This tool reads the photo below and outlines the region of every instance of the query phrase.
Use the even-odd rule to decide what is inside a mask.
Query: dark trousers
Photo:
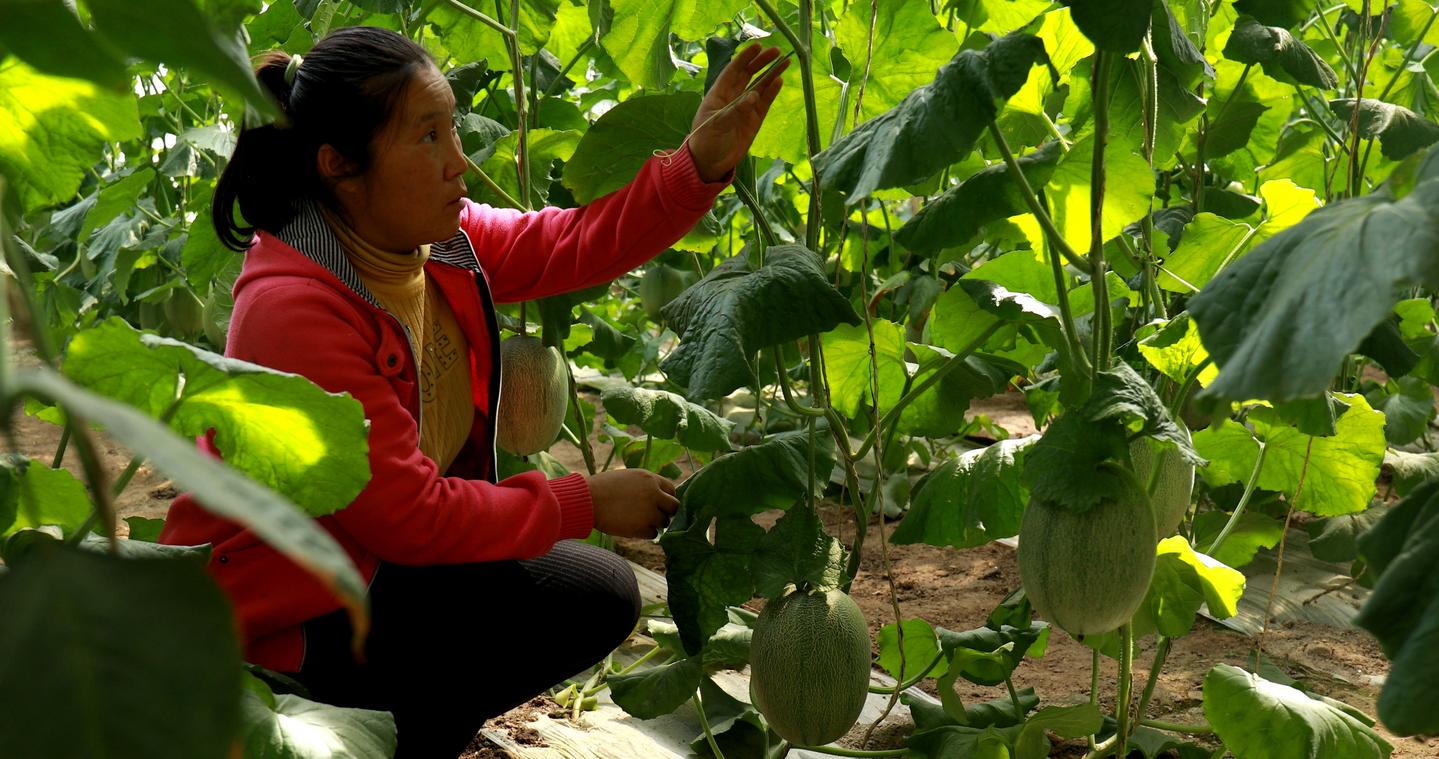
[[[352,630],[343,610],[312,620],[304,625],[306,648],[301,670],[293,676],[310,690],[312,699],[336,705],[390,711],[395,715],[398,734],[397,759],[453,759],[465,749],[485,720],[503,713],[599,661],[628,637],[637,623],[641,607],[635,576],[625,561],[613,553],[576,541],[561,541],[545,556],[530,560],[417,567],[381,564],[370,587],[372,626],[366,645],[366,663],[356,664],[348,648]]]

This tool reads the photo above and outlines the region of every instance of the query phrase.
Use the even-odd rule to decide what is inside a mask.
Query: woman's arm
[[[571,209],[548,208],[532,213],[468,203],[460,220],[491,280],[491,290],[499,303],[528,300],[583,288],[609,281],[659,254],[694,227],[732,177],[734,168],[747,152],[781,86],[780,76],[789,61],[776,65],[753,89],[748,86],[751,79],[779,56],[779,50],[755,45],[738,52],[706,95],[695,116],[690,137],[678,152],[647,161],[634,180],[620,189],[583,207]]]

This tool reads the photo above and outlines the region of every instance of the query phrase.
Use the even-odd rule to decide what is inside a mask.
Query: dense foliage
[[[0,713],[0,756],[222,756],[238,747],[255,756],[390,756],[395,740],[389,715],[317,705],[269,672],[243,669],[223,598],[201,570],[209,549],[155,546],[155,524],[132,519],[130,541],[116,541],[113,502],[143,458],[325,579],[365,627],[364,584],[344,553],[311,519],[347,504],[368,480],[360,405],[291,376],[219,357],[238,265],[206,220],[238,124],[276,116],[250,72],[249,56],[275,47],[301,54],[330,29],[362,23],[395,29],[429,48],[452,85],[476,200],[519,208],[582,204],[622,186],[646,160],[682,145],[701,94],[741,43],[756,36],[795,53],[797,64],[736,180],[697,229],[645,269],[598,289],[505,309],[501,319],[517,334],[538,320],[543,341],[602,379],[603,415],[571,376],[562,439],[579,445],[590,473],[620,463],[678,476],[680,460],[699,468],[682,486],[682,509],[664,537],[671,623],[649,624],[666,662],[617,674],[605,667],[560,695],[577,710],[604,686],[632,715],[654,718],[694,700],[707,718],[696,752],[781,756],[788,748],[752,706],[724,695],[708,674],[746,663],[753,617],[732,608],[755,597],[848,589],[869,546],[827,535],[816,512],[827,495],[851,511],[857,525],[902,516],[888,540],[967,548],[1021,533],[1027,507],[1048,509],[1049,523],[1083,523],[1098,510],[1148,509],[1184,485],[1179,529],[1154,535],[1153,572],[1114,630],[1070,630],[1121,667],[1113,719],[1091,704],[1042,708],[1031,691],[989,704],[962,704],[954,683],[1004,684],[1027,657],[1042,657],[1052,631],[1020,591],[964,633],[897,616],[878,638],[879,664],[904,686],[936,677],[943,708],[913,702],[909,756],[1047,756],[1050,735],[1091,739],[1093,750],[1209,756],[1181,736],[1210,730],[1235,755],[1385,757],[1391,750],[1362,713],[1254,672],[1216,665],[1202,683],[1208,725],[1141,727],[1170,640],[1189,633],[1199,612],[1231,617],[1245,584],[1236,568],[1281,542],[1295,513],[1307,514],[1313,550],[1374,590],[1359,619],[1396,664],[1378,707],[1393,734],[1439,732],[1432,643],[1439,632],[1439,510],[1429,432],[1439,368],[1434,288],[1439,285],[1438,11],[1425,0],[1315,4],[1278,0],[592,0],[274,0],[37,0],[0,3],[0,220],[15,328],[31,339],[42,366],[26,370],[0,355],[0,399],[65,428],[86,476],[12,452],[0,459]],[[1016,440],[968,410],[972,401],[1020,389],[1042,434]],[[115,484],[97,463],[92,425],[138,456]],[[1131,683],[1134,640],[1156,634],[1155,676]],[[1065,548],[1077,560],[1123,554],[1098,534]],[[564,469],[544,452],[503,462],[507,471]],[[224,464],[200,455],[188,439],[213,428]],[[1065,608],[1084,607],[1087,582],[1059,582]],[[1397,505],[1375,492],[1383,464],[1389,468]],[[787,511],[768,531],[751,518],[774,507]]]

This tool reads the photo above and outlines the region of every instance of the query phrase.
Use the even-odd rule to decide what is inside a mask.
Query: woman
[[[242,526],[209,514],[187,494],[173,504],[161,541],[213,545],[210,569],[235,605],[249,661],[293,675],[320,701],[394,712],[401,757],[455,757],[484,722],[599,660],[633,631],[640,610],[635,580],[625,561],[575,540],[595,529],[623,537],[653,537],[678,507],[672,482],[640,469],[549,479],[534,471],[496,482],[493,439],[499,372],[499,335],[493,303],[537,299],[606,282],[657,255],[696,224],[731,178],[781,85],[777,74],[742,97],[749,80],[779,53],[752,47],[738,53],[703,101],[694,121],[698,129],[678,153],[648,161],[629,185],[582,208],[524,213],[475,204],[465,197],[466,161],[455,130],[453,91],[422,48],[396,33],[368,27],[332,32],[303,57],[267,53],[256,73],[286,115],[279,124],[244,129],[215,193],[214,222],[222,241],[245,253],[225,355],[306,376],[328,391],[352,393],[368,417],[371,481],[350,505],[318,521],[343,545],[369,583],[372,625],[361,664],[349,653],[350,625],[333,594]]]

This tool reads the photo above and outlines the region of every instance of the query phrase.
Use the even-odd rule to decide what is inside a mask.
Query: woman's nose
[[[446,158],[445,168],[445,181],[451,181],[463,175],[467,168],[467,161],[458,132],[450,131],[450,150]]]

